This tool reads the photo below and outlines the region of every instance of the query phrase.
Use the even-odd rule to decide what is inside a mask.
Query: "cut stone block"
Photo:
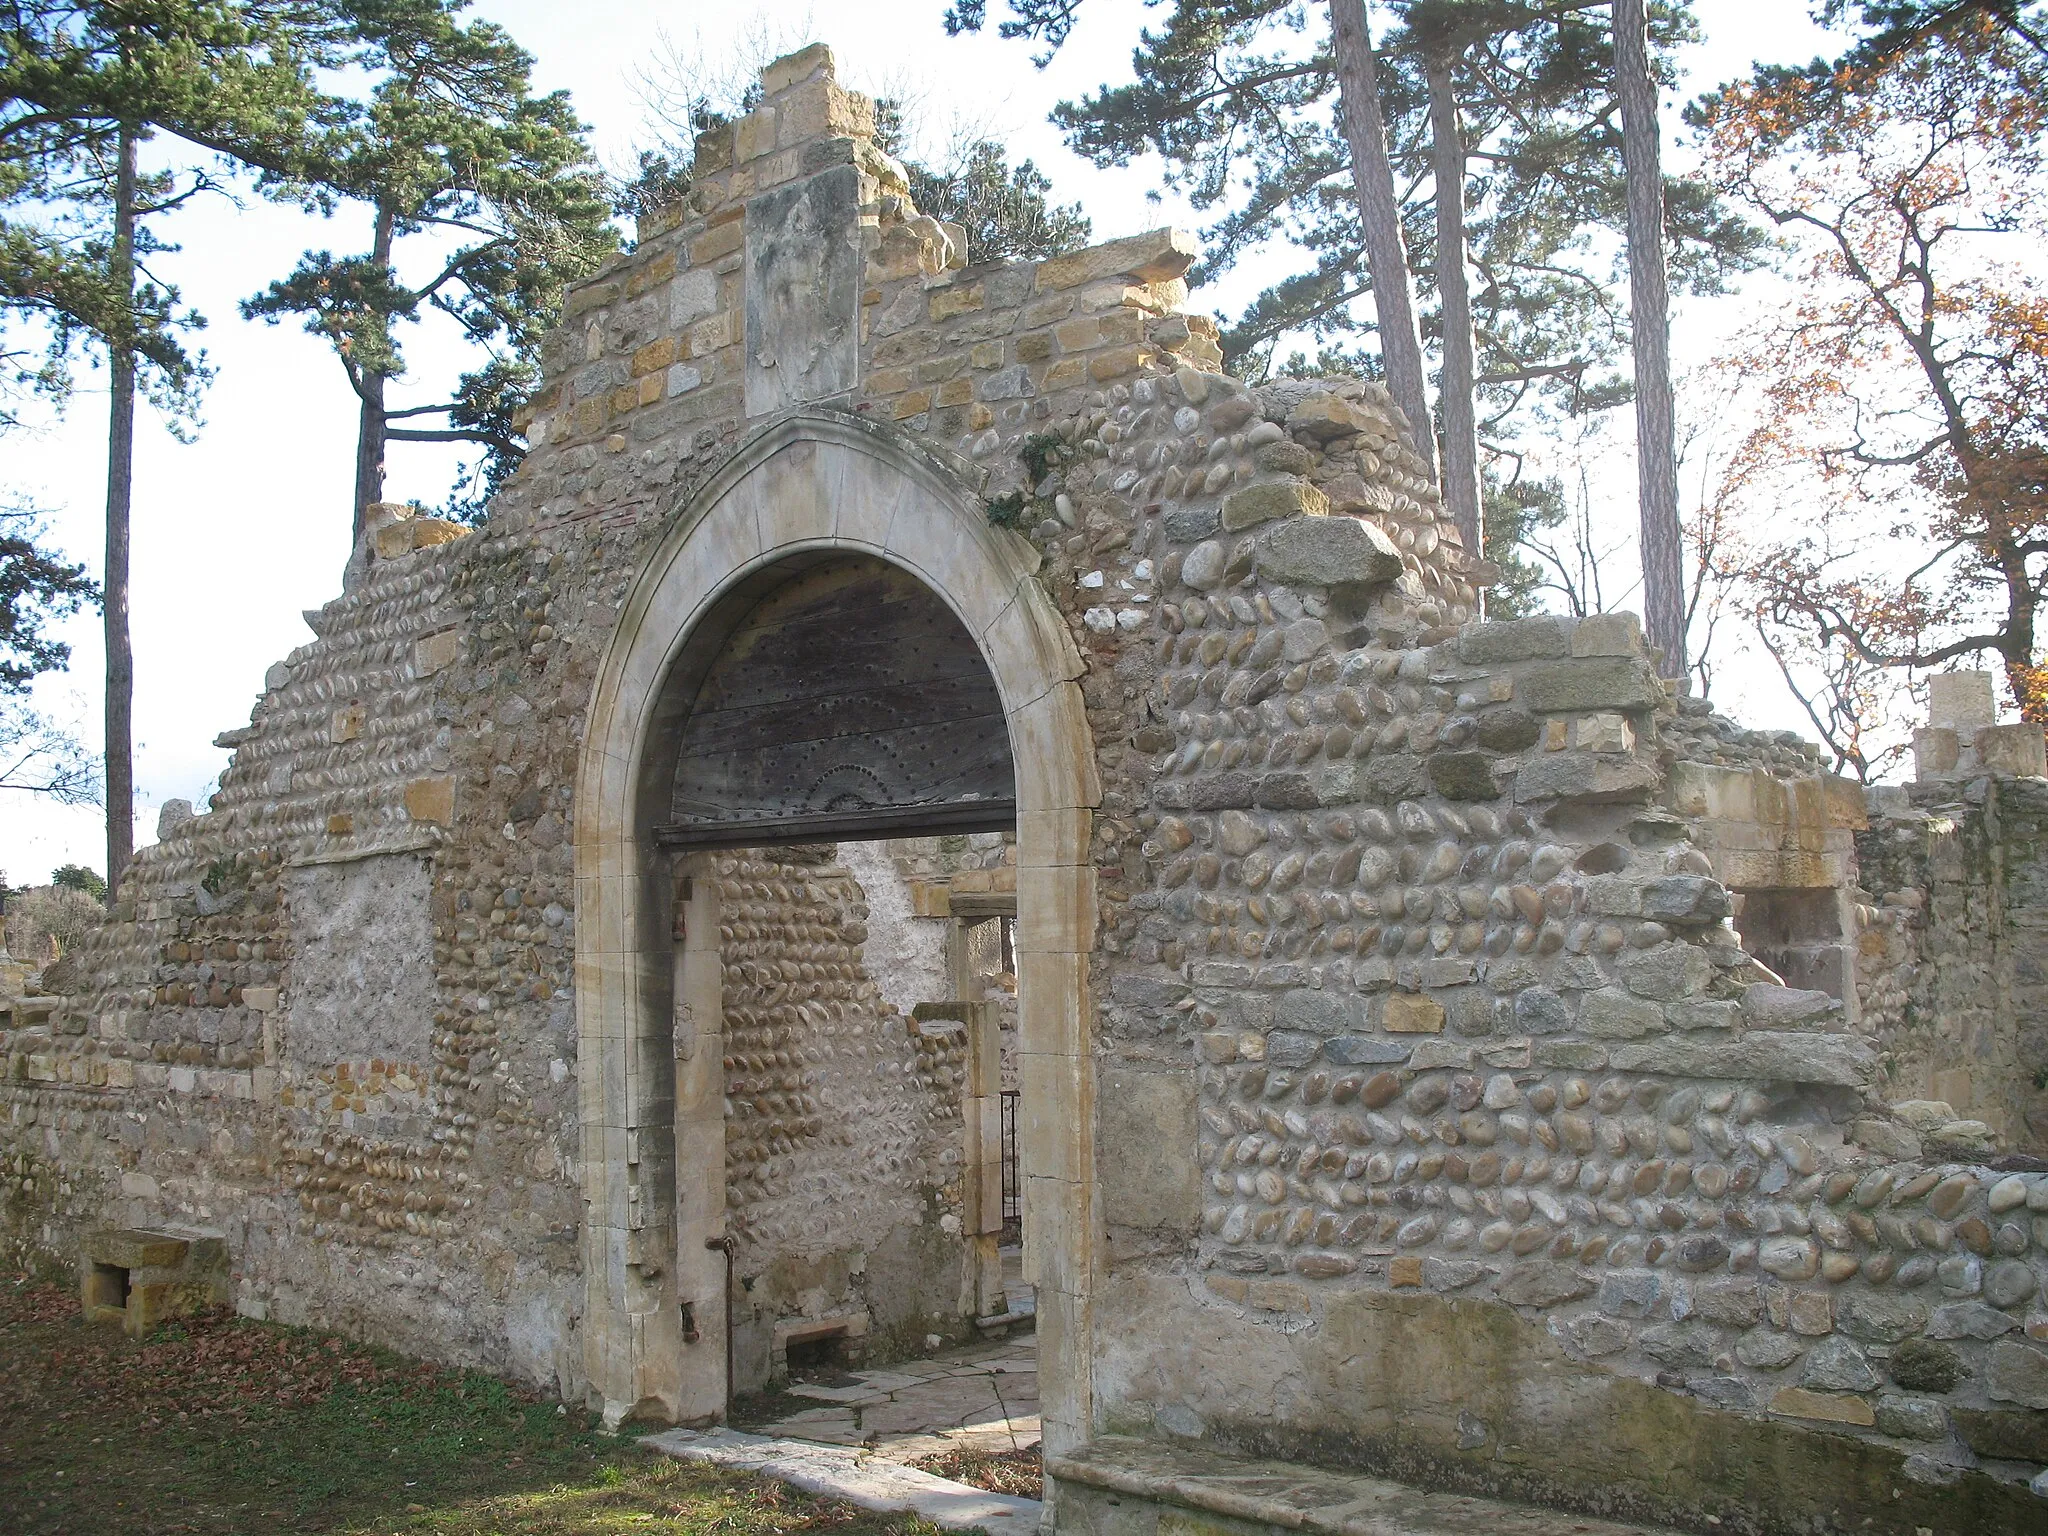
[[[1474,624],[1462,633],[1457,643],[1459,658],[1468,663],[1498,663],[1565,658],[1571,654],[1572,626],[1563,618],[1544,616],[1514,621]]]
[[[2048,777],[2048,739],[2039,725],[2020,723],[2014,725],[1986,727],[1975,732],[1975,752],[1982,771],[2015,777]]]
[[[1572,626],[1571,655],[1576,657],[1599,656],[1641,656],[1646,654],[1641,624],[1636,614],[1624,613],[1587,615]]]
[[[1663,689],[1654,672],[1640,659],[1627,656],[1592,656],[1547,663],[1530,669],[1517,681],[1518,702],[1537,712],[1589,711],[1606,709],[1637,710],[1654,708],[1664,699]]]
[[[1875,1413],[1869,1402],[1858,1396],[1812,1391],[1797,1387],[1786,1387],[1777,1392],[1770,1402],[1771,1412],[1785,1416],[1868,1427],[1875,1425]]]
[[[1382,1027],[1391,1033],[1439,1033],[1443,1030],[1446,1016],[1443,1006],[1432,999],[1415,993],[1395,992],[1386,996],[1382,1013]]]
[[[1179,278],[1191,266],[1199,251],[1192,236],[1180,230],[1164,228],[1143,234],[1109,242],[1043,261],[1037,268],[1037,284],[1041,290],[1067,289],[1115,277],[1127,277],[1146,284]]]
[[[1399,577],[1402,567],[1400,553],[1379,526],[1356,519],[1321,515],[1307,504],[1308,516],[1291,516],[1259,537],[1256,559],[1257,569],[1268,578],[1289,585],[1322,587],[1382,585]],[[1321,494],[1302,482],[1288,482],[1269,487],[1254,486],[1238,493],[1225,504],[1225,523],[1229,525],[1241,498],[1255,498],[1272,489],[1292,493],[1296,487],[1317,499]]]
[[[1316,487],[1298,478],[1253,484],[1232,493],[1223,503],[1222,520],[1225,530],[1240,530],[1268,522],[1301,517],[1326,517],[1329,510],[1328,499]]]
[[[118,1229],[91,1234],[85,1241],[80,1263],[80,1310],[87,1321],[118,1323],[129,1336],[142,1340],[163,1320],[192,1315],[208,1307],[227,1305],[233,1296],[225,1240],[214,1234],[188,1234],[147,1229]]]
[[[1961,738],[1954,729],[1946,727],[1928,727],[1914,730],[1912,743],[1916,779],[1924,782],[1954,773],[1959,766],[1961,754]]]
[[[1297,403],[1286,419],[1289,431],[1304,433],[1326,442],[1338,437],[1354,434],[1367,424],[1367,420],[1353,403],[1336,394],[1326,391],[1308,395]]]
[[[413,820],[451,826],[454,819],[454,780],[449,776],[415,779],[406,786],[404,801],[407,813]]]
[[[1997,723],[1993,675],[1986,670],[1963,670],[1929,676],[1929,726],[1955,729],[1966,736],[1976,730]]]
[[[416,515],[378,527],[373,537],[376,556],[381,560],[397,559],[420,550],[448,543],[466,535],[471,531],[463,525],[444,519]]]

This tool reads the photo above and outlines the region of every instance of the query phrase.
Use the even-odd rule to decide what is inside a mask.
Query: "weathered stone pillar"
[[[680,1386],[675,1418],[684,1423],[723,1418],[729,1397],[729,1309],[727,1256],[718,1244],[725,1236],[723,1020],[719,896],[708,855],[679,860],[676,886],[673,1045],[675,1060],[675,1145],[680,1176],[676,1182],[676,1293],[681,1342]]]
[[[1002,1183],[1003,1161],[999,1032],[994,1007],[985,1001],[969,1002],[963,1010],[968,1032],[968,1078],[963,1106],[964,1137],[963,1216],[971,1245],[970,1265],[975,1315],[985,1318],[1005,1311],[999,1244],[1002,1225]]]

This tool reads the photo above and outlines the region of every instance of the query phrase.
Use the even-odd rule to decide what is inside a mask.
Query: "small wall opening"
[[[785,1339],[779,1375],[794,1381],[810,1381],[821,1377],[830,1378],[842,1375],[864,1362],[864,1352],[857,1348],[843,1324],[832,1326],[828,1331]]]
[[[106,1263],[94,1262],[86,1276],[85,1299],[88,1316],[98,1313],[102,1309],[124,1312],[128,1304],[131,1286],[129,1268]]]
[[[1839,1000],[1846,1000],[1853,976],[1841,918],[1839,894],[1832,888],[1747,890],[1738,894],[1735,923],[1745,951],[1770,968],[1790,987],[1825,992]]]

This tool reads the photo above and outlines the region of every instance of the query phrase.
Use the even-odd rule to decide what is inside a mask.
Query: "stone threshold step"
[[[1035,1308],[1020,1308],[989,1316],[974,1318],[975,1326],[984,1333],[1007,1330],[1016,1324],[1029,1323],[1035,1332]]]
[[[1043,1513],[1042,1502],[999,1494],[942,1478],[879,1457],[867,1450],[749,1434],[727,1429],[699,1431],[680,1429],[642,1438],[642,1445],[675,1457],[773,1478],[808,1492],[845,1500],[866,1509],[885,1512],[911,1511],[948,1530],[982,1529],[992,1536],[1036,1536]]]
[[[1298,1464],[1241,1457],[1206,1448],[1179,1448],[1133,1437],[1104,1437],[1045,1460],[1046,1475],[1063,1483],[1317,1536],[1576,1536],[1679,1536],[1666,1527],[1608,1520],[1481,1497],[1429,1491],[1389,1481]]]

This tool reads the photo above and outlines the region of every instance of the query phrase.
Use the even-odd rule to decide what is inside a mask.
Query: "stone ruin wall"
[[[372,1338],[581,1390],[568,793],[593,668],[641,549],[757,416],[744,355],[748,203],[785,185],[848,187],[860,246],[855,409],[920,437],[1037,546],[1041,579],[1075,633],[1103,797],[1094,817],[1097,1110],[1104,1268],[1094,1296],[1096,1427],[1316,1458],[1660,1517],[1789,1530],[1847,1496],[1900,1532],[1967,1509],[1976,1529],[2022,1529],[2008,1486],[1970,1471],[1978,1458],[2048,1461],[2048,1173],[2003,1167],[1886,1107],[1920,1084],[1899,1042],[1944,1003],[1941,963],[1900,964],[1843,997],[1771,984],[1730,926],[1761,890],[1832,892],[1840,930],[1812,949],[1878,947],[1862,920],[1943,879],[1894,860],[1861,902],[1843,882],[1883,825],[1786,741],[1743,733],[1659,685],[1634,625],[1620,618],[1470,627],[1478,571],[1430,494],[1384,392],[1356,380],[1290,381],[1255,391],[1214,372],[1213,326],[1176,312],[1190,247],[1162,233],[1041,262],[969,269],[866,137],[867,111],[811,52],[771,68],[763,107],[701,145],[696,198],[570,298],[528,430],[534,450],[480,532],[432,548],[398,523],[262,699],[211,808],[147,851],[52,1017],[6,1038],[7,1229],[17,1245],[64,1251],[87,1225],[178,1220],[225,1227],[248,1310],[341,1323]],[[389,1022],[410,1052],[341,1064],[295,1048],[295,881],[367,864],[398,872],[431,916],[432,1015]],[[812,1118],[794,1060],[763,1069],[768,1112]],[[777,881],[749,862],[729,900]]]
[[[344,1327],[361,1336],[572,1391],[582,1377],[573,1324],[581,1306],[572,954],[575,918],[567,819],[577,726],[605,625],[606,567],[631,561],[627,540],[590,522],[529,541],[497,528],[414,552],[387,537],[388,557],[358,562],[350,589],[308,618],[317,638],[271,669],[249,725],[222,736],[235,755],[207,814],[167,824],[134,865],[108,923],[78,954],[74,982],[50,1020],[9,1039],[9,1150],[34,1183],[10,1192],[9,1238],[63,1258],[91,1226],[178,1222],[226,1232],[244,1311]],[[587,630],[580,621],[591,584],[599,613]]]
[[[1895,1100],[1946,1104],[2004,1146],[2048,1156],[2048,786],[2040,778],[1985,776],[1961,782],[1917,783],[1872,791],[1870,829],[1857,840],[1862,882],[1873,904],[1857,977],[1873,1032],[1887,1049],[1887,1092]]]
[[[596,665],[639,557],[670,511],[728,455],[741,433],[744,201],[761,168],[713,175],[717,144],[707,144],[700,217],[651,223],[636,251],[572,294],[552,340],[526,464],[475,534],[385,510],[336,599],[306,616],[316,638],[271,669],[249,724],[219,738],[235,754],[205,815],[167,821],[133,866],[109,923],[80,947],[49,997],[9,1018],[4,1040],[4,1231],[12,1258],[66,1265],[88,1229],[173,1222],[226,1233],[244,1311],[336,1327],[431,1358],[482,1365],[580,1397],[581,1196],[572,970],[575,918],[569,815],[576,751]],[[755,1244],[767,1311],[851,1308],[860,1282],[805,1283],[821,1247],[784,1182],[811,1120],[773,1049],[735,1056],[766,1113],[758,1133],[733,1138],[733,1203],[766,1237]],[[911,1103],[894,1108],[905,1182],[883,1199],[922,1219],[921,1290],[888,1296],[906,1333],[943,1321],[952,1260],[943,1221],[960,1196],[946,1169],[948,1046],[939,1039],[874,1047],[917,1054]],[[903,244],[942,264],[958,246],[908,204],[900,167],[845,137],[827,142],[824,164],[860,168],[868,272],[901,300]],[[799,137],[869,108],[819,79],[798,77]],[[1137,259],[1121,246],[1061,273],[1063,315],[1090,282]],[[371,918],[393,899],[427,921],[408,933],[335,924],[330,906]],[[789,953],[798,915],[778,906],[755,921],[766,949]],[[744,1026],[774,1037],[790,1028],[781,1000]],[[736,870],[728,899],[751,907],[758,882]],[[324,980],[321,997],[300,998],[307,962]],[[735,1006],[752,1011],[750,980],[740,976]],[[384,985],[387,966],[410,983],[409,996]],[[1188,253],[1167,243],[1164,261],[1178,273]],[[1069,336],[1084,367],[1099,350]],[[1117,287],[1157,307],[1150,287]]]
[[[1103,1043],[1121,1070],[1104,1096],[1102,1167],[1152,1171],[1103,1192],[1120,1266],[1097,1304],[1111,1426],[1307,1456],[1330,1446],[1455,1483],[1569,1497],[1582,1467],[1605,1457],[1623,1506],[1667,1518],[1746,1502],[1679,1437],[1645,1445],[1620,1432],[1590,1453],[1565,1409],[1451,1371],[1443,1390],[1495,1408],[1442,1411],[1419,1360],[1402,1392],[1358,1385],[1338,1367],[1363,1314],[1416,1294],[1395,1337],[1478,1353],[1488,1300],[1514,1309],[1550,1353],[1530,1369],[1612,1384],[1577,1389],[1616,1405],[1624,1382],[1657,1389],[1743,1429],[1837,1425],[1851,1453],[1889,1447],[1925,1500],[1985,1455],[2040,1459],[2048,1383],[2048,1174],[1933,1155],[1879,1094],[1879,1050],[1848,999],[1779,985],[1739,945],[1731,885],[1848,900],[1864,797],[1779,739],[1748,737],[1660,686],[1633,621],[1540,619],[1446,634],[1369,523],[1256,514],[1279,468],[1212,503],[1131,505],[1103,589],[1158,573],[1149,617],[1091,626],[1089,646],[1124,681],[1127,803],[1105,802]],[[1130,427],[1082,484],[1107,488],[1125,464],[1208,458],[1209,448],[1177,442],[1194,402],[1237,398],[1229,386],[1183,375],[1133,387]],[[1252,395],[1253,416],[1311,455],[1341,402],[1287,388]],[[1201,1182],[1144,1155],[1159,1120],[1190,1115]]]
[[[65,1259],[84,1230],[170,1221],[226,1232],[245,1312],[340,1327],[432,1357],[479,1363],[572,1394],[582,1372],[573,1329],[581,1298],[568,793],[581,708],[607,618],[571,639],[584,594],[563,572],[606,533],[589,523],[557,531],[553,546],[486,533],[367,565],[355,587],[308,619],[321,637],[272,669],[250,725],[222,736],[236,754],[207,815],[170,818],[136,865],[110,920],[67,961],[72,990],[6,1037],[7,1236],[15,1258]],[[748,855],[723,860],[732,1091],[728,1189],[743,1276],[760,1279],[760,1376],[773,1323],[804,1313],[859,1316],[876,1350],[920,1347],[929,1327],[959,1325],[958,1182],[954,1044],[912,1038],[860,968],[861,891],[845,875]],[[823,1084],[822,1060],[859,1070],[839,1085]],[[600,579],[630,565],[630,554],[590,562]]]

